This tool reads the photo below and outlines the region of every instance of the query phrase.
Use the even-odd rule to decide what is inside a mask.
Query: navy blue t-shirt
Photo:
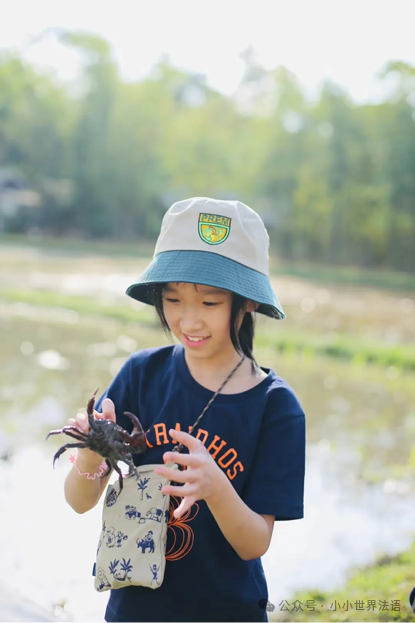
[[[275,515],[276,520],[303,519],[306,429],[304,412],[292,388],[271,369],[262,368],[268,376],[253,388],[238,394],[219,394],[202,419],[196,433],[245,503],[256,513]],[[169,521],[164,581],[158,589],[131,586],[111,591],[105,617],[107,621],[268,621],[267,611],[257,603],[268,598],[268,590],[261,559],[243,561],[223,535],[205,501],[199,500],[192,507],[184,528]],[[179,428],[187,433],[214,394],[193,378],[186,363],[183,346],[178,345],[139,350],[128,359],[96,406],[100,412],[103,398],[109,397],[114,401],[118,424],[132,432],[132,423],[123,413],[128,410],[138,416],[147,434],[148,449],[145,453],[133,455],[136,466],[163,462],[163,454],[177,445],[168,434],[169,428]],[[182,499],[172,498],[177,508]]]

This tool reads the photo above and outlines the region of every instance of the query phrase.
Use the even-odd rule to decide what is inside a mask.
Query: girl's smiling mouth
[[[202,344],[206,343],[210,336],[206,337],[195,337],[191,339],[188,335],[183,334],[185,341],[186,345],[193,347],[197,347],[202,345]]]

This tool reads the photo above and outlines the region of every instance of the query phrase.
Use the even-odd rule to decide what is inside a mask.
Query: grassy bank
[[[310,263],[305,264],[299,263],[297,264],[283,263],[279,266],[277,260],[271,258],[271,265],[273,274],[277,275],[290,276],[326,284],[348,286],[361,286],[395,290],[415,291],[415,276],[412,274],[386,270],[367,269],[356,267],[328,266]]]
[[[273,275],[289,276],[332,285],[362,286],[398,290],[415,291],[415,274],[392,271],[385,269],[380,270],[357,267],[329,266],[308,262],[287,262],[271,254],[270,259],[270,270]],[[113,240],[84,240],[76,238],[57,238],[4,234],[0,234],[0,246],[32,248],[45,253],[49,252],[63,256],[79,257],[87,254],[102,255],[106,257],[129,258],[151,258],[153,254],[155,241],[143,240],[118,242]]]
[[[295,354],[312,357],[318,355],[351,362],[362,365],[371,364],[386,367],[394,366],[400,370],[415,371],[415,347],[410,345],[398,345],[390,346],[379,343],[367,343],[358,338],[340,334],[308,333],[295,333],[288,331],[278,331],[268,325],[265,331],[259,323],[256,333],[256,346],[261,347],[270,347],[280,353]],[[9,303],[18,303],[41,307],[58,308],[75,311],[81,315],[112,319],[124,323],[132,323],[152,327],[159,326],[154,310],[147,306],[139,310],[125,304],[105,304],[96,299],[82,296],[64,295],[48,290],[4,290],[0,296],[0,300]]]
[[[415,541],[407,551],[395,557],[382,556],[371,566],[359,568],[352,572],[343,588],[330,592],[325,592],[317,590],[301,591],[296,592],[293,596],[280,604],[275,604],[275,609],[273,613],[269,612],[269,621],[322,621],[326,622],[339,621],[413,621],[415,617],[409,605],[408,597],[410,592],[415,584],[414,570],[415,566]]]

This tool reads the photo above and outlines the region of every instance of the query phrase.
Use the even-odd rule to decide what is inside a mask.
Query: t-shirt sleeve
[[[257,445],[254,459],[251,466],[247,482],[242,493],[242,499],[252,510],[260,514],[275,515],[275,520],[290,520],[303,518],[304,514],[305,447],[306,443],[306,431],[305,414],[293,390],[287,386],[282,386],[274,389],[267,406]]]

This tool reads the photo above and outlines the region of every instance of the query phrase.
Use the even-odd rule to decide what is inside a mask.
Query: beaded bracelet
[[[70,455],[70,460],[71,462],[77,470],[80,476],[87,476],[87,479],[95,480],[96,477],[101,477],[107,469],[108,467],[105,461],[102,462],[99,468],[99,471],[92,475],[91,474],[87,472],[83,473],[81,472],[76,464],[76,458],[78,458],[74,455]]]

